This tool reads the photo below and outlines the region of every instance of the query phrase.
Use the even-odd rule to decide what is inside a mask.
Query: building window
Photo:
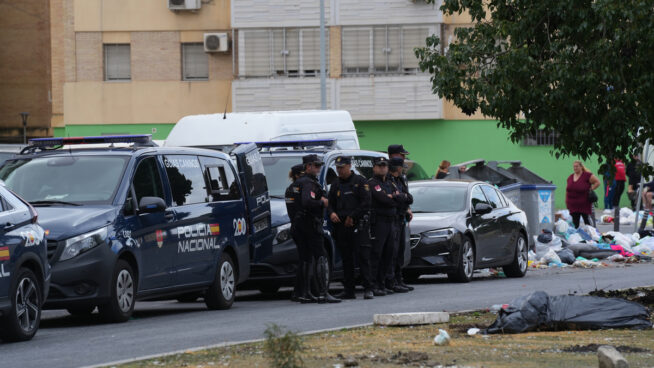
[[[268,77],[272,76],[293,77],[314,77],[320,75],[320,33],[318,28],[280,28],[282,29],[255,30],[241,31],[240,35],[241,49],[240,56],[242,60],[239,75],[249,77]],[[328,46],[328,32],[325,37]],[[330,58],[327,54],[327,63]],[[327,46],[327,53],[330,51]]]
[[[130,49],[130,44],[104,44],[104,63],[105,81],[112,81],[131,80]]]
[[[182,76],[183,80],[209,80],[209,73],[208,56],[204,49],[204,43],[182,43]]]
[[[529,134],[524,137],[522,141],[522,146],[552,146],[555,144],[558,137],[558,133],[543,130],[539,130],[534,134]]]
[[[415,74],[419,72],[418,61],[413,51],[415,47],[425,46],[425,39],[435,32],[435,28],[429,26],[376,26],[372,27],[342,27],[342,62],[344,75],[371,74]]]

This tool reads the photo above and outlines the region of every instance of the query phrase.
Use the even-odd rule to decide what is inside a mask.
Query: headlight
[[[452,238],[455,232],[455,229],[451,228],[443,228],[445,229],[441,229],[429,231],[422,233],[422,237],[429,239],[444,239],[448,240]]]
[[[104,242],[107,237],[107,227],[106,227],[84,234],[66,240],[65,248],[60,257],[61,262],[62,261],[70,259]]]
[[[275,240],[272,244],[277,244],[282,243],[290,239],[291,237],[290,228],[291,230],[291,225],[292,224],[288,223],[287,224],[281,225],[276,228],[276,233]]]

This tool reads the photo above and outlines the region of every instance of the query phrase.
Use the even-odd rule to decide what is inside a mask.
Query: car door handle
[[[15,228],[15,225],[9,222],[7,222],[4,226],[4,230],[6,231],[11,230]]]
[[[164,217],[167,220],[173,220],[174,218],[174,212],[165,212]]]

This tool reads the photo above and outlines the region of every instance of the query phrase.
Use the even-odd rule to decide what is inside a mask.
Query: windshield
[[[290,185],[289,173],[292,166],[302,163],[302,158],[298,156],[276,157],[262,156],[262,159],[266,175],[269,193],[271,197],[284,198],[286,188]]]
[[[465,210],[466,204],[466,199],[467,187],[463,186],[410,186],[410,192],[414,199],[411,209],[415,213],[455,212]]]
[[[431,178],[425,171],[420,164],[414,161],[405,161],[406,166],[405,173],[408,181],[427,180]]]
[[[106,204],[110,203],[122,178],[125,167],[129,157],[88,155],[90,156],[70,156],[42,157],[7,161],[0,169],[0,179],[4,181],[6,186],[29,202],[60,202],[98,204]]]

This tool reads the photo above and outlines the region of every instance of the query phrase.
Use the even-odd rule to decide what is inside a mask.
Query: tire
[[[447,274],[450,281],[464,283],[470,282],[472,280],[475,266],[475,251],[470,238],[466,236],[459,252],[456,270]]]
[[[261,286],[257,289],[262,293],[267,294],[275,294],[280,288],[280,286],[278,285],[266,285],[265,286]]]
[[[507,277],[518,278],[523,277],[526,275],[528,268],[528,248],[526,240],[523,234],[519,234],[518,238],[516,242],[516,250],[513,262],[509,265],[503,267],[504,272]]]
[[[126,322],[131,316],[133,312],[136,299],[136,278],[130,265],[125,260],[119,259],[116,265],[112,279],[111,285],[110,300],[105,304],[99,306],[99,311],[102,318],[106,321],[112,323],[117,323]]]
[[[178,302],[183,303],[192,303],[196,302],[198,298],[202,297],[202,292],[192,292],[194,293],[189,293],[181,295],[176,298]]]
[[[235,298],[236,274],[233,261],[229,255],[225,253],[223,253],[218,264],[214,282],[206,292],[205,299],[205,303],[209,309],[216,310],[223,310],[231,308]]]
[[[97,306],[81,306],[77,307],[71,307],[67,308],[68,313],[69,313],[74,316],[78,316],[83,317],[90,316],[94,311],[96,307]]]
[[[14,282],[10,288],[11,309],[0,321],[0,339],[10,342],[23,341],[32,339],[39,327],[43,297],[41,289],[41,283],[30,269],[24,268],[20,268]]]

